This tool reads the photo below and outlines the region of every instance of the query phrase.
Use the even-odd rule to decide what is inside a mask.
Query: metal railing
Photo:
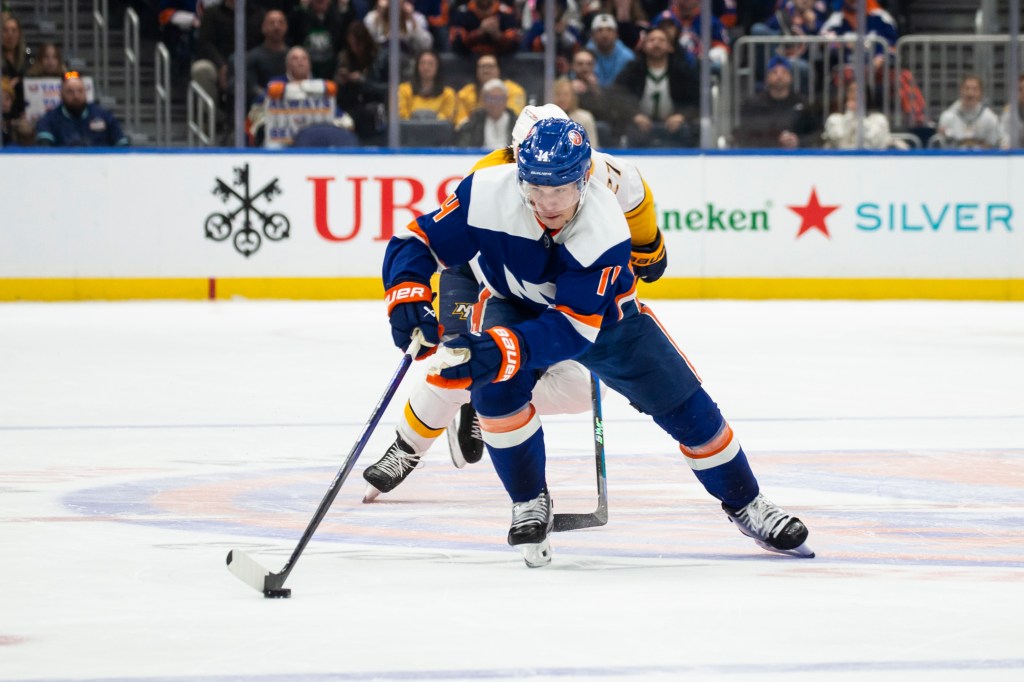
[[[793,89],[805,95],[809,104],[818,108],[826,114],[832,111],[837,101],[841,110],[846,85],[857,72],[852,68],[856,34],[837,37],[802,36],[745,36],[737,40],[733,47],[733,65],[731,71],[722,73],[727,81],[727,110],[721,134],[728,135],[741,123],[740,112],[742,101],[756,93],[763,79],[763,71],[774,55],[802,49],[800,56],[788,58],[793,65]],[[878,83],[873,70],[866,68],[860,71],[869,76],[873,86],[872,90],[882,112],[890,117],[893,106],[891,69],[882,68]],[[888,43],[876,36],[865,36],[864,51],[869,58],[878,47],[887,51]]]
[[[171,146],[171,59],[170,52],[163,43],[156,43],[154,59],[155,67],[155,143],[160,146]]]
[[[95,79],[101,92],[105,95],[109,92],[109,75],[110,71],[109,54],[109,13],[108,0],[93,0],[92,21],[93,45],[93,53],[96,60],[95,71]],[[72,13],[75,8],[72,2]],[[75,31],[76,39],[77,43],[77,31]]]
[[[125,10],[124,23],[124,56],[125,60],[124,73],[125,111],[125,122],[131,132],[138,133],[141,127],[141,87],[140,64],[140,24],[138,15],[131,7]]]
[[[1010,35],[991,35],[959,34],[955,35],[912,35],[903,37],[896,43],[896,68],[909,70],[920,88],[926,102],[928,117],[933,120],[959,97],[960,80],[967,74],[976,74],[982,78],[987,99],[994,110],[1000,111],[1008,85],[1013,76],[1007,66],[1010,62]],[[897,108],[892,119],[895,128],[905,124],[904,113]],[[1017,45],[1018,61],[1024,52],[1024,40],[1018,38]]]
[[[202,146],[208,147],[214,145],[216,134],[216,108],[214,100],[195,81],[191,81],[187,93],[187,105],[186,103],[188,137],[187,142],[189,147]]]
[[[77,2],[73,0],[62,0],[63,49],[69,65],[74,68],[79,69],[85,64],[80,52],[80,41],[77,10]]]

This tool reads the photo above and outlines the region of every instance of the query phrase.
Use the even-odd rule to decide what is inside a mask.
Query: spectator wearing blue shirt
[[[125,146],[129,145],[129,138],[124,134],[120,125],[111,112],[96,104],[87,102],[86,88],[78,72],[67,72],[64,77],[61,90],[62,105],[46,113],[39,121],[36,128],[36,145],[43,146],[76,147],[87,146],[92,147]]]
[[[635,54],[618,39],[618,23],[611,14],[602,14],[595,17],[591,25],[591,39],[587,45],[587,49],[595,55],[595,66],[594,71],[601,87],[606,88],[613,84],[616,78],[626,65],[636,58]]]

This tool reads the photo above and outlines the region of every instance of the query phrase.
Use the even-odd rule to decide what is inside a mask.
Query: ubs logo
[[[230,185],[218,178],[212,193],[220,197],[224,203],[237,202],[237,208],[210,214],[205,221],[205,237],[214,241],[223,242],[233,235],[233,245],[238,252],[247,258],[259,250],[262,244],[261,234],[271,241],[278,241],[288,238],[290,233],[290,223],[286,215],[262,210],[255,205],[260,201],[270,204],[281,192],[277,177],[255,193],[251,193],[249,165],[234,168],[234,179]],[[260,222],[258,230],[254,221]]]

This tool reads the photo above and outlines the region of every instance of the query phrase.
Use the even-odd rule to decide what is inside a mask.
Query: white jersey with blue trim
[[[635,281],[630,266],[630,230],[614,195],[605,187],[592,182],[577,215],[562,229],[554,233],[540,224],[519,191],[516,165],[505,164],[479,170],[465,178],[439,209],[412,222],[407,233],[396,235],[388,245],[383,274],[386,289],[404,281],[427,282],[437,266],[448,267],[472,261],[481,282],[492,295],[515,301],[539,314],[539,318],[514,326],[530,350],[526,367],[544,367],[583,352],[596,338],[601,328],[615,324],[622,317],[622,306],[635,299]]]

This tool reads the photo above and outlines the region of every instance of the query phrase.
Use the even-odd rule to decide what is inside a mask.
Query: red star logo
[[[830,237],[825,219],[829,215],[837,210],[840,206],[824,206],[820,204],[815,188],[813,186],[808,203],[804,206],[786,206],[801,217],[801,224],[796,238],[798,238],[812,229],[816,229],[822,232],[826,237]]]

